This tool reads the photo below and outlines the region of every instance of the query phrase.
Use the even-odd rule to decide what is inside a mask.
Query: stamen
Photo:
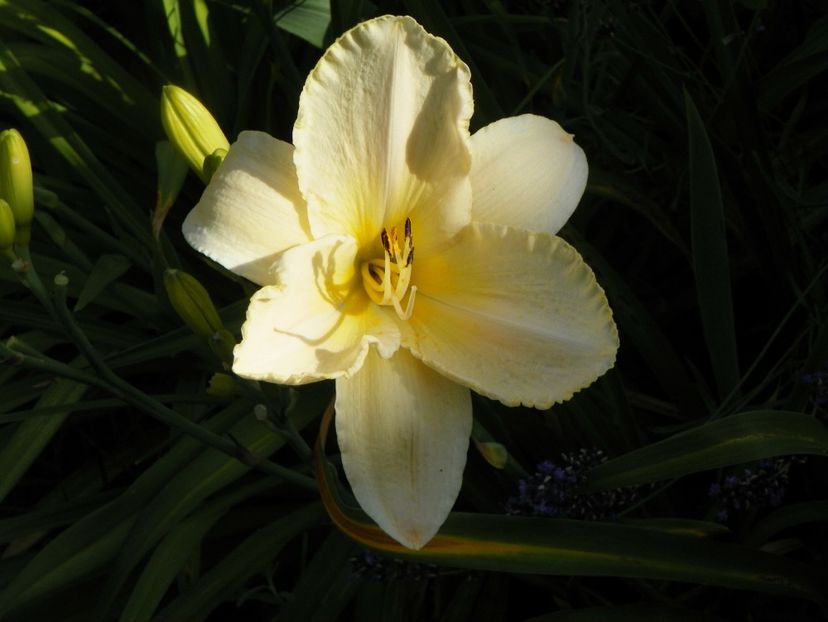
[[[396,228],[383,229],[380,234],[380,239],[383,249],[383,257],[369,260],[362,264],[361,273],[366,292],[374,303],[385,306],[393,306],[398,316],[403,320],[407,320],[412,316],[417,287],[410,284],[413,269],[414,249],[411,220],[407,217],[404,226],[404,235],[401,246]],[[407,292],[408,298],[404,309],[402,304]]]

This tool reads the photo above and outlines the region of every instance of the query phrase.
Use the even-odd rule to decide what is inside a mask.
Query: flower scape
[[[336,430],[346,476],[360,505],[384,531],[408,548],[421,548],[434,536],[453,506],[460,489],[472,423],[471,390],[508,405],[548,408],[587,386],[613,365],[619,338],[606,297],[578,252],[556,234],[573,212],[585,188],[588,170],[583,151],[555,121],[529,114],[500,120],[469,134],[473,105],[470,71],[444,40],[430,35],[412,18],[385,16],[356,25],[327,50],[303,86],[291,144],[257,131],[241,132],[182,228],[192,247],[261,287],[251,298],[239,345],[235,348],[233,371],[244,378],[291,385],[336,379]]]

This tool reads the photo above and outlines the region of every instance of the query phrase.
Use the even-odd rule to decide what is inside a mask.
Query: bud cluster
[[[0,253],[11,259],[15,258],[13,246],[27,247],[30,239],[30,231],[34,213],[33,185],[31,164],[28,150],[25,141],[16,129],[8,129],[0,132]]]

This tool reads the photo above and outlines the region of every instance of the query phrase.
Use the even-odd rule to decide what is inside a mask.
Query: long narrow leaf
[[[120,617],[121,622],[137,622],[150,620],[167,590],[188,559],[200,544],[204,536],[224,514],[242,500],[275,485],[274,478],[266,478],[236,489],[212,502],[206,507],[178,525],[161,542],[144,568]]]
[[[236,594],[238,589],[251,577],[262,570],[277,556],[284,545],[297,534],[319,523],[324,515],[321,505],[316,503],[304,507],[276,520],[270,525],[254,533],[211,569],[155,618],[155,622],[177,622],[183,620],[201,619],[226,597]]]
[[[324,458],[323,447],[333,410],[331,406],[324,416],[315,453],[315,466],[324,505],[334,523],[351,538],[367,546],[423,562],[504,572],[560,575],[633,577],[687,582],[799,596],[825,603],[828,578],[824,570],[740,546],[609,523],[493,515],[452,513],[441,530],[430,543],[418,551],[407,549],[393,540],[368,519],[362,511],[346,504],[333,474],[333,468]]]
[[[66,586],[79,579],[85,573],[93,572],[116,555],[136,518],[138,510],[146,504],[165,483],[204,450],[204,446],[187,436],[181,440],[149,469],[144,473],[118,498],[81,519],[59,535],[33,557],[0,595],[0,615],[14,608],[25,605],[49,592]],[[205,426],[215,432],[222,432],[235,423],[250,407],[242,403],[232,405],[213,416]]]
[[[720,397],[724,398],[738,383],[739,377],[727,242],[726,237],[724,209],[714,153],[702,120],[690,96],[685,92],[689,141],[689,175],[691,222],[691,244],[698,299],[705,337]]]
[[[828,428],[813,417],[799,413],[779,411],[756,411],[733,416],[706,424],[636,450],[595,467],[589,473],[586,489],[590,491],[642,484],[678,477],[693,473],[781,455],[804,454],[828,456]]]
[[[156,544],[170,528],[179,522],[211,495],[232,483],[250,470],[251,466],[219,452],[207,451],[175,476],[155,497],[140,514],[124,545],[113,569],[100,595],[100,619],[111,604],[132,570],[152,546]],[[231,429],[231,436],[255,456],[265,458],[283,446],[286,441],[284,437],[268,430],[250,414]],[[318,416],[321,405],[312,400],[298,402],[288,416],[292,424],[299,430]]]
[[[88,387],[66,379],[56,379],[38,401],[37,407],[64,407],[63,412],[43,417],[33,417],[20,423],[10,439],[0,452],[0,501],[4,499],[53,437],[71,412],[72,404],[80,400]]]

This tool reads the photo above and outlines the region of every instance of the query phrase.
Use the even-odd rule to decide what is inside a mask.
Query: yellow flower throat
[[[411,317],[417,288],[410,284],[413,267],[414,249],[410,218],[405,218],[403,246],[400,247],[396,227],[389,231],[384,228],[380,235],[385,257],[372,259],[364,262],[361,267],[364,288],[374,303],[385,306],[393,306],[401,320],[407,320]],[[408,299],[404,309],[402,302],[408,292]]]

